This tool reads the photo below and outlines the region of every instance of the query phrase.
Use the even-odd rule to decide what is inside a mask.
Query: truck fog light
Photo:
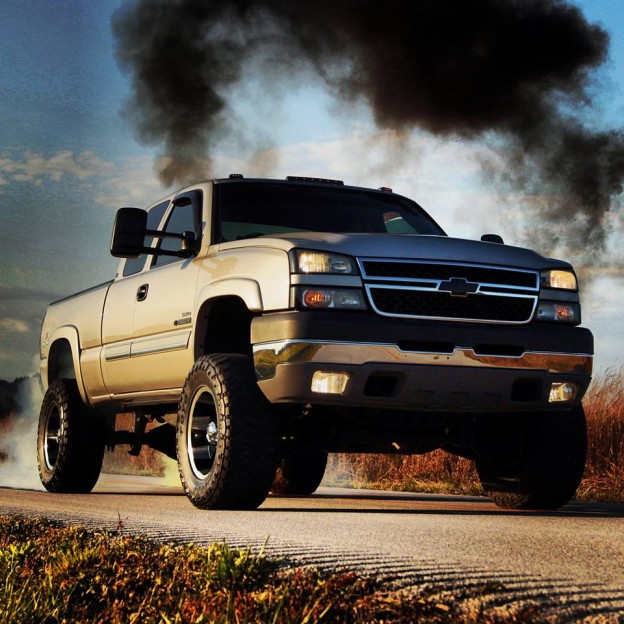
[[[312,392],[327,394],[341,394],[345,391],[347,383],[349,379],[349,374],[342,372],[332,372],[316,371],[313,376],[311,386]]]
[[[549,396],[549,403],[562,402],[568,402],[572,401],[577,397],[579,390],[579,384],[572,382],[565,382],[561,383],[552,383]]]

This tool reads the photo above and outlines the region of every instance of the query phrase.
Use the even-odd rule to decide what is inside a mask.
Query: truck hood
[[[221,248],[260,247],[268,247],[289,250],[295,248],[314,249],[360,257],[372,257],[463,262],[497,265],[537,270],[551,268],[571,268],[568,263],[558,260],[546,258],[531,250],[507,245],[441,236],[416,235],[368,234],[309,233],[274,235],[242,240],[223,244]]]

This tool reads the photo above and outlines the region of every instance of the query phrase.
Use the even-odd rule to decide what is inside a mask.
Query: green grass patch
[[[233,549],[222,543],[203,548],[190,544],[165,544],[116,532],[92,531],[82,527],[69,527],[39,518],[0,515],[0,621],[7,624],[91,622],[130,623],[231,623],[254,622],[281,623],[421,622],[446,623],[490,622],[503,624],[541,621],[537,605],[508,605],[501,595],[505,588],[497,583],[483,583],[455,590],[425,585],[405,591],[394,591],[379,581],[350,572],[325,573],[314,569],[289,569],[284,562],[245,550]]]

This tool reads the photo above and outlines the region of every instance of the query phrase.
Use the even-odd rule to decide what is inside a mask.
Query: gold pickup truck
[[[571,265],[504,243],[498,235],[485,234],[479,242],[450,238],[418,204],[385,188],[371,189],[348,186],[339,181],[289,177],[285,180],[247,179],[237,174],[183,188],[147,208],[120,208],[114,224],[110,253],[121,259],[115,279],[49,305],[41,330],[41,379],[46,392],[41,409],[38,438],[39,471],[44,486],[51,492],[89,492],[98,480],[105,448],[126,443],[136,455],[145,444],[177,459],[182,483],[190,500],[199,508],[254,508],[263,503],[278,474],[281,492],[306,495],[318,488],[330,452],[422,454],[439,448],[474,460],[485,490],[498,505],[511,508],[553,509],[567,503],[577,487],[584,468],[587,440],[582,398],[591,380],[593,336],[582,326],[577,279]],[[116,431],[115,414],[132,411],[137,419],[132,431]]]

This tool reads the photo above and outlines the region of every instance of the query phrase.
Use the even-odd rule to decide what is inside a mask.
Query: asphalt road
[[[161,478],[102,476],[92,495],[54,495],[40,491],[0,488],[0,512],[45,516],[67,522],[142,534],[161,540],[193,541],[196,545],[225,540],[232,546],[260,548],[267,542],[265,550],[299,565],[314,565],[325,568],[346,567],[381,576],[396,587],[408,587],[418,582],[454,586],[494,580],[503,583],[507,590],[494,599],[509,602],[531,600],[547,606],[556,621],[593,621],[624,622],[624,505],[572,503],[555,513],[513,512],[498,509],[484,498],[321,488],[313,497],[269,497],[257,512],[203,511],[194,508],[176,485],[169,485]]]

